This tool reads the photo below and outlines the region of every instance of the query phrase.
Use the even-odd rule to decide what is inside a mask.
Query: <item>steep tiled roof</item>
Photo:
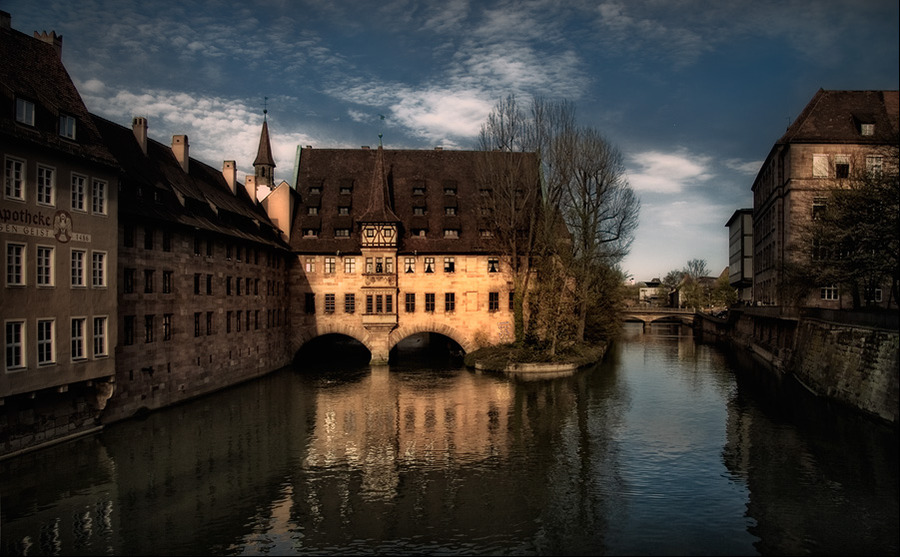
[[[63,153],[109,166],[115,166],[115,160],[104,145],[79,94],[53,45],[10,28],[0,27],[0,134],[16,141],[54,149]],[[12,116],[16,110],[16,98],[22,98],[35,104],[35,127],[18,124]],[[76,140],[63,139],[59,134],[59,117],[62,113],[71,116],[76,120]]]
[[[840,143],[873,144],[896,143],[900,118],[898,114],[898,91],[840,91],[820,89],[777,143]],[[863,124],[874,124],[874,134],[866,136],[860,134],[860,126]]]
[[[124,169],[123,186],[119,198],[121,219],[137,216],[176,224],[274,246],[285,247],[276,229],[256,200],[251,200],[242,184],[236,182],[236,193],[232,193],[221,171],[192,158],[186,174],[169,147],[151,139],[147,140],[147,155],[143,153],[131,129],[114,123],[94,115],[94,122],[115,157]]]
[[[253,164],[254,166],[259,165],[268,165],[275,167],[276,165],[272,153],[268,130],[267,121],[264,120],[261,133],[257,156]]]
[[[306,148],[301,150],[297,179],[298,202],[291,233],[291,248],[301,253],[360,253],[358,226],[359,221],[400,222],[398,249],[400,253],[486,253],[487,247],[480,234],[481,230],[493,226],[480,215],[478,168],[481,158],[492,154],[479,151],[360,149],[318,149]],[[513,157],[523,157],[534,170],[532,186],[537,188],[537,157],[532,153],[514,153]],[[379,172],[376,168],[379,157],[383,157],[383,188],[377,187]],[[444,229],[459,230],[459,238],[444,238]],[[335,236],[335,229],[350,229],[350,237]],[[318,229],[317,238],[303,237],[306,229]],[[427,229],[426,237],[413,236],[413,230]],[[383,192],[384,202],[373,198]],[[340,207],[347,208],[345,216],[340,214]]]

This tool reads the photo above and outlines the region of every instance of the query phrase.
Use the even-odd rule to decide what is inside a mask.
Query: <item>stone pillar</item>
[[[369,333],[366,344],[371,353],[371,358],[370,363],[373,365],[383,365],[388,363],[390,348],[390,340],[389,336],[393,327],[375,327],[371,326],[366,328]]]

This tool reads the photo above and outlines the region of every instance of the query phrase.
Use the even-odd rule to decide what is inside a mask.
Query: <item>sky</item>
[[[389,149],[474,149],[481,124],[498,101],[509,94],[526,103],[533,96],[573,102],[579,124],[596,129],[622,152],[629,183],[641,199],[640,225],[622,269],[637,282],[658,278],[696,258],[706,261],[710,274],[717,275],[728,265],[728,220],[736,209],[752,207],[751,183],[771,148],[818,90],[897,90],[900,70],[900,9],[896,0],[773,0],[741,1],[619,0],[445,1],[287,0],[254,1],[112,0],[1,0],[0,8],[12,15],[12,27],[22,32],[53,31],[63,36],[63,61],[90,111],[127,127],[135,115],[148,117],[150,137],[167,145],[175,134],[188,134],[192,157],[219,168],[224,160],[236,160],[240,174],[251,173],[265,108],[276,165],[276,180],[291,182],[298,147],[351,148],[382,143]]]

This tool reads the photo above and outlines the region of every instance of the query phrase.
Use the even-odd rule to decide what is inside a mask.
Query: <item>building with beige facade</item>
[[[738,301],[742,303],[752,303],[753,269],[753,209],[739,209],[733,213],[725,225],[729,232],[729,265],[728,269],[729,285],[736,290]]]
[[[860,171],[880,171],[898,163],[884,155],[884,148],[898,146],[898,91],[833,91],[819,90],[813,98],[770,151],[753,184],[753,280],[754,302],[764,305],[795,305],[829,308],[850,308],[849,295],[834,284],[805,285],[811,293],[804,299],[798,299],[787,290],[790,265],[799,256],[796,250],[804,228],[825,205],[828,190]],[[870,293],[873,302],[880,303],[887,299],[879,289]]]
[[[80,433],[96,427],[96,418],[112,392],[118,326],[116,297],[118,264],[115,234],[118,223],[117,177],[118,164],[105,145],[61,60],[62,37],[53,32],[29,36],[11,28],[11,15],[0,11],[0,159],[3,165],[3,185],[0,194],[0,240],[4,261],[3,283],[0,287],[0,310],[4,339],[0,392],[3,419],[0,425],[0,451],[9,452],[50,439]]]

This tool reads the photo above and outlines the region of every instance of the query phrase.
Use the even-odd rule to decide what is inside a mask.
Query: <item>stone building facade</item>
[[[725,225],[729,231],[729,265],[728,269],[729,285],[737,291],[739,303],[750,303],[753,298],[752,294],[753,278],[753,209],[739,209],[733,213]]]
[[[115,349],[117,342],[117,254],[115,234],[118,223],[117,162],[106,147],[61,60],[62,38],[53,32],[28,36],[11,28],[11,15],[0,11],[0,159],[3,165],[3,184],[0,193],[0,247],[3,251],[4,269],[0,295],[0,319],[3,327],[4,351],[0,376],[0,452],[8,452],[95,428],[95,419],[111,394],[115,370]]]
[[[898,129],[898,91],[833,91],[819,90],[786,132],[774,145],[761,168],[753,184],[753,279],[754,301],[764,305],[784,305],[797,302],[785,289],[787,268],[798,255],[791,250],[798,244],[803,227],[811,221],[826,199],[826,190],[861,170],[887,170],[891,164],[896,172],[897,161],[884,156],[885,146],[897,147]],[[799,301],[799,305],[828,308],[850,307],[848,296],[833,285],[811,285],[814,291],[807,299]],[[880,292],[873,292],[876,302],[882,302]]]

